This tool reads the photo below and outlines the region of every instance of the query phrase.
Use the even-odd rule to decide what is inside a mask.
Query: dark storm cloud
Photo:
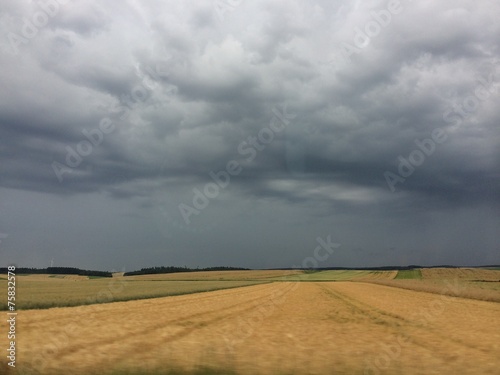
[[[53,147],[61,159],[65,154],[59,146],[84,140],[81,131],[88,125],[96,127],[106,112],[127,104],[132,114],[112,136],[114,140],[104,143],[84,161],[96,169],[96,174],[87,174],[77,185],[91,181],[90,186],[110,188],[114,181],[148,177],[147,161],[139,162],[134,158],[136,150],[120,149],[120,145],[132,146],[123,140],[138,127],[144,128],[139,147],[150,156],[149,164],[164,158],[177,159],[170,172],[191,167],[194,174],[222,164],[232,156],[237,145],[264,126],[272,106],[286,102],[299,114],[301,123],[272,145],[265,155],[259,155],[251,169],[256,180],[268,177],[259,170],[286,174],[294,163],[300,166],[300,172],[311,177],[324,175],[354,183],[378,187],[381,181],[373,172],[392,166],[397,155],[412,152],[414,138],[429,136],[432,129],[442,125],[443,103],[436,99],[440,86],[456,85],[462,93],[458,100],[472,92],[471,78],[482,73],[476,67],[493,59],[481,52],[481,46],[487,49],[494,46],[492,32],[488,37],[474,28],[486,15],[483,10],[446,8],[442,5],[434,9],[432,17],[443,22],[438,30],[435,22],[426,23],[426,31],[410,38],[409,30],[421,29],[408,15],[394,16],[392,23],[345,67],[332,66],[327,74],[318,77],[316,55],[283,50],[284,45],[293,45],[293,41],[313,44],[318,32],[296,13],[301,6],[287,6],[277,3],[266,7],[263,13],[268,22],[243,34],[240,39],[231,32],[197,42],[187,35],[199,36],[198,26],[214,21],[208,9],[193,10],[192,23],[179,32],[154,35],[179,55],[169,58],[162,68],[167,74],[151,89],[134,70],[139,66],[143,71],[154,66],[155,56],[140,57],[136,50],[146,49],[141,44],[131,45],[131,51],[124,61],[119,58],[124,51],[123,45],[115,52],[114,26],[124,21],[102,16],[104,11],[96,6],[61,6],[60,17],[55,17],[50,26],[55,31],[51,36],[40,35],[32,62],[37,68],[27,73],[45,75],[47,80],[34,95],[49,94],[54,88],[47,75],[55,74],[67,92],[68,100],[81,98],[77,91],[88,90],[87,95],[106,94],[108,101],[100,104],[97,99],[88,107],[86,116],[67,116],[57,102],[40,104],[38,108],[30,108],[34,118],[22,114],[4,119],[2,129],[15,139],[14,128],[22,140],[37,136]],[[112,56],[104,59],[98,54],[91,60],[83,58],[87,44],[96,42],[103,54],[111,53],[119,59],[110,64]],[[161,88],[166,83],[175,87],[176,96],[170,106],[161,103]],[[427,174],[426,179],[438,192],[447,179]],[[50,53],[51,48],[66,39],[66,57]],[[170,149],[169,138],[177,138],[178,151],[161,150],[161,137]],[[346,14],[362,29],[367,15]],[[431,9],[418,6],[411,10],[418,15],[430,15]],[[446,167],[438,173],[458,175],[463,169]],[[86,39],[78,40],[62,33],[69,30],[85,35]],[[415,178],[408,189],[425,194]],[[435,85],[431,85],[432,69],[442,70]],[[67,118],[58,132],[53,129],[62,116]],[[125,6],[118,13],[127,19],[131,10]],[[348,20],[340,31],[341,36],[348,35]],[[417,70],[413,66],[422,55],[426,57]],[[178,132],[184,128],[193,130],[182,138]],[[492,85],[498,85],[496,65]],[[465,77],[452,75],[466,70],[470,69]],[[48,42],[48,52],[42,48],[42,41]],[[18,151],[28,146],[16,144],[14,148]],[[457,180],[468,181],[467,176],[457,176]],[[469,21],[458,28],[461,18]],[[160,101],[158,106],[148,105],[155,100]],[[66,186],[73,190],[75,184],[68,182]],[[326,13],[322,18],[324,23],[330,17]],[[339,43],[354,43],[348,38]],[[110,173],[120,177],[106,178]],[[304,41],[305,34],[313,40]],[[444,185],[441,190],[446,191],[450,186]]]
[[[224,171],[229,161],[237,160],[242,170],[210,205],[223,222],[229,215],[229,201],[253,199],[295,205],[305,218],[367,212],[383,221],[388,215],[434,210],[472,209],[484,205],[499,207],[500,173],[498,90],[500,86],[500,58],[498,51],[500,6],[496,3],[411,1],[389,2],[292,2],[288,1],[225,3],[222,8],[195,2],[114,3],[66,1],[51,9],[46,24],[37,26],[35,36],[26,37],[26,21],[38,23],[36,14],[46,9],[37,3],[6,1],[0,18],[3,44],[0,98],[0,185],[6,188],[65,196],[81,193],[97,193],[120,200],[126,199],[141,208],[163,207],[171,221],[185,225],[177,208],[180,203],[191,204],[194,189],[213,181],[209,173]],[[277,109],[293,115],[282,131],[273,131],[271,143],[258,138],[273,120]],[[432,138],[440,128],[440,143]],[[203,212],[199,220],[216,215]]]

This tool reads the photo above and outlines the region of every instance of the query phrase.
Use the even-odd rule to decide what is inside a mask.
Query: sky
[[[471,265],[500,264],[500,106],[500,2],[493,0],[398,1],[244,0],[189,1],[3,0],[0,15],[0,266],[31,267],[67,266],[87,269],[129,271],[151,266],[236,266],[252,268],[307,267],[367,267],[389,265]]]

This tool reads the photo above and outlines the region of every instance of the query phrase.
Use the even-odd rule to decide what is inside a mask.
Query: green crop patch
[[[411,270],[400,270],[395,278],[396,279],[422,279],[422,274],[420,269],[413,269]]]

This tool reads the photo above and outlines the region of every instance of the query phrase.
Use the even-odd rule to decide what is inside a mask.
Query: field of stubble
[[[18,311],[18,368],[10,373],[72,374],[162,374],[225,374],[494,374],[498,374],[500,367],[500,304],[409,290],[360,282],[280,282],[181,296],[75,307]],[[0,337],[2,348],[8,344],[5,336]]]

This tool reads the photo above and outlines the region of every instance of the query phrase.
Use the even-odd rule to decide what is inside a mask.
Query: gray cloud
[[[9,234],[0,245],[6,260],[44,267],[45,258],[58,259],[60,265],[79,262],[93,268],[138,267],[161,263],[200,265],[230,264],[255,267],[289,266],[307,256],[316,237],[331,233],[343,247],[329,265],[357,265],[423,263],[473,264],[499,261],[497,227],[500,196],[500,167],[498,91],[500,84],[500,56],[498,52],[500,6],[494,2],[400,2],[399,12],[389,12],[387,2],[228,2],[224,8],[193,2],[106,3],[46,0],[57,7],[45,8],[34,2],[5,1],[0,19],[2,41],[0,105],[0,186],[2,190],[0,232]],[[214,181],[210,174],[224,171],[232,159],[242,168],[188,224],[179,210],[179,204],[193,205],[194,193]],[[268,130],[282,106],[294,116],[281,131]],[[38,204],[36,216],[27,206],[40,199],[52,203]],[[40,25],[43,9],[50,9],[46,24]],[[36,29],[28,38],[26,22],[33,23]],[[46,219],[45,231],[31,230]],[[108,218],[102,226],[91,225],[102,217]],[[62,234],[58,227],[62,222],[67,230]]]

